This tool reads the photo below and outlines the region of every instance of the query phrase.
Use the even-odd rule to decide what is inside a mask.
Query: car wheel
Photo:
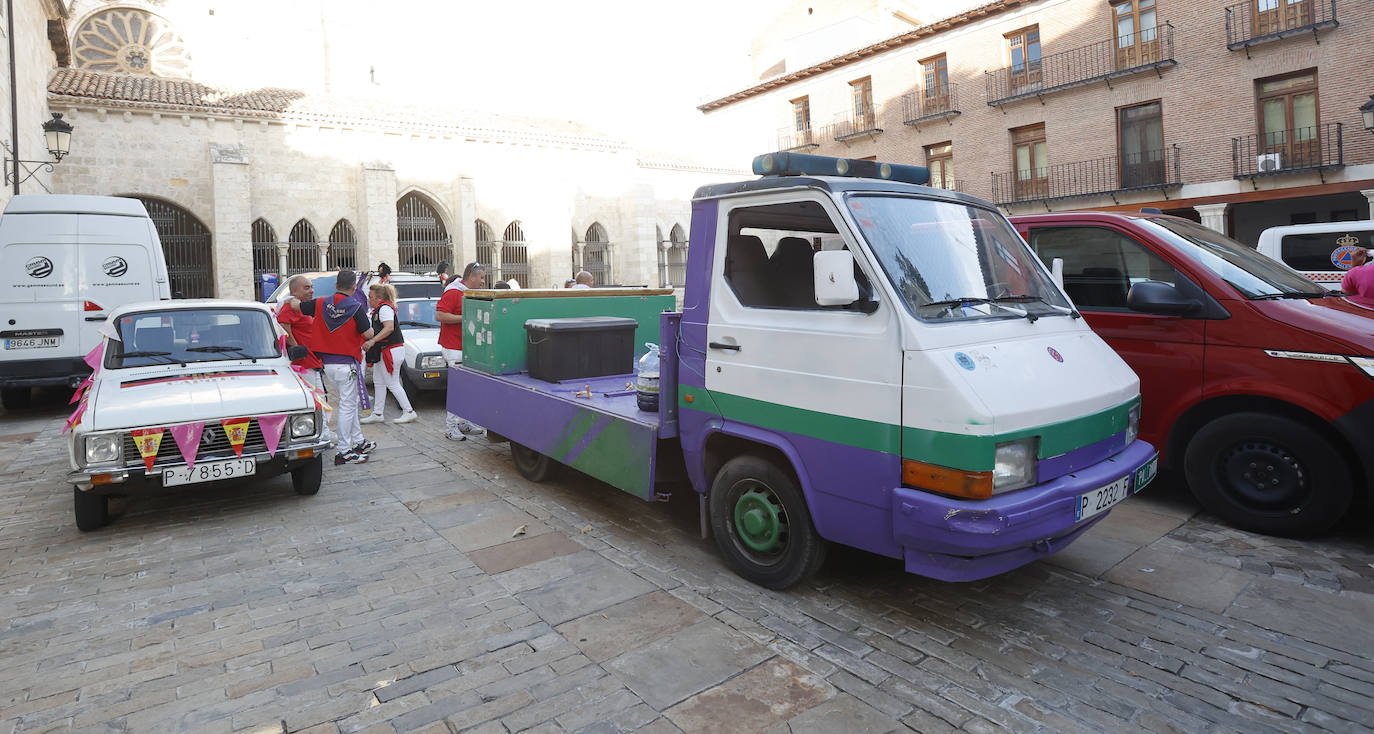
[[[812,575],[824,562],[827,544],[815,531],[804,496],[788,474],[771,461],[757,456],[745,455],[730,460],[718,471],[710,489],[709,502],[710,521],[717,546],[731,568],[742,577],[758,585],[779,590],[791,587]]]
[[[407,370],[403,368],[401,370],[401,384],[408,396],[412,396],[418,394],[417,388],[414,382],[410,377]]]
[[[1242,529],[1278,536],[1306,536],[1329,529],[1344,513],[1351,503],[1353,488],[1351,472],[1344,457],[1327,439],[1301,422],[1279,416],[1260,413],[1235,413],[1217,419],[1203,426],[1189,443],[1185,453],[1184,470],[1189,487],[1202,506]]]
[[[558,472],[559,464],[552,459],[521,444],[511,441],[510,443],[513,460],[517,470],[522,476],[531,481],[541,483],[553,479]]]
[[[74,494],[74,511],[77,528],[82,531],[93,531],[101,528],[108,524],[108,496],[83,491],[78,488],[73,488]]]
[[[31,402],[32,392],[31,388],[25,387],[7,388],[0,391],[0,401],[7,410],[12,410],[28,408]]]
[[[316,495],[321,488],[323,460],[321,456],[316,456],[307,463],[291,471],[291,475],[294,491],[299,495]]]

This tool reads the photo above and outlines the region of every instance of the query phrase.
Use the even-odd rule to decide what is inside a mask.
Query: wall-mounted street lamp
[[[73,126],[64,120],[61,113],[52,113],[52,118],[42,124],[46,146],[50,155],[59,163],[70,151],[70,140]],[[53,162],[24,160],[5,158],[5,184],[14,186],[15,193],[18,193],[19,185],[33,176],[39,170],[54,171]],[[20,177],[20,164],[29,164],[39,167],[29,171],[27,175]]]
[[[1367,130],[1374,132],[1374,95],[1371,95],[1370,100],[1364,103],[1360,108],[1363,118],[1364,125]]]

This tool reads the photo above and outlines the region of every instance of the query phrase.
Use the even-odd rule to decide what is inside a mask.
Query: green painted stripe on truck
[[[569,422],[560,436],[550,448],[546,454],[561,462],[567,463],[568,453],[594,425],[599,414],[585,409],[579,412],[575,419]]]
[[[1138,396],[1121,404],[1089,415],[1031,428],[994,435],[965,435],[833,415],[714,391],[709,392],[687,385],[679,385],[679,408],[717,415],[727,419],[783,432],[797,433],[847,446],[900,455],[905,458],[968,471],[985,471],[993,469],[996,444],[1039,435],[1039,458],[1051,458],[1105,439],[1126,429],[1128,410],[1141,402]],[[713,402],[719,411],[701,410]]]

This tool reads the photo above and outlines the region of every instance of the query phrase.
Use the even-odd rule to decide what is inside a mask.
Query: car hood
[[[1297,330],[1299,334],[1286,334],[1270,343],[1252,345],[1263,348],[1314,351],[1326,350],[1353,356],[1374,356],[1374,310],[1355,303],[1344,297],[1328,297],[1312,299],[1287,299],[1250,302],[1257,311],[1265,317]],[[1326,347],[1316,344],[1300,346],[1294,343],[1294,339],[1301,341],[1319,340],[1334,346]],[[1272,334],[1277,337],[1284,332],[1276,331]]]
[[[190,365],[186,368],[170,366],[152,370],[110,370],[101,375],[88,411],[89,430],[107,430],[132,427],[165,425],[311,409],[313,402],[294,373],[285,365],[259,364]]]
[[[406,327],[403,334],[408,350],[420,354],[438,353],[440,349],[438,344],[439,328]]]

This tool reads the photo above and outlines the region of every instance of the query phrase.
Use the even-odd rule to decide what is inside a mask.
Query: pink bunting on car
[[[168,429],[174,438],[188,469],[193,467],[196,459],[204,426],[204,422],[193,422],[172,426]]]
[[[287,417],[286,415],[264,415],[257,418],[264,442],[270,456],[275,456]]]
[[[105,342],[102,340],[82,359],[93,371],[97,371],[103,357]]]

